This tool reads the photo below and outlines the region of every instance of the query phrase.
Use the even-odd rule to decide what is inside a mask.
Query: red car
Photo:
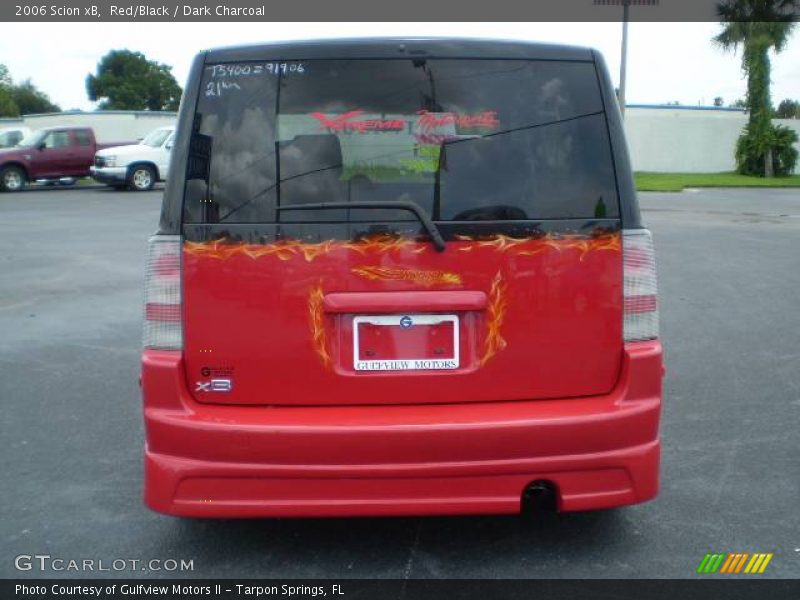
[[[146,431],[145,501],[152,510],[186,517],[227,517],[515,513],[532,509],[587,510],[639,503],[657,496],[659,476],[659,421],[663,375],[652,239],[641,223],[616,97],[601,56],[591,49],[494,41],[385,39],[304,42],[212,50],[196,57],[181,110],[171,168],[167,186],[158,234],[151,238],[147,269],[142,385]]]
[[[24,137],[15,147],[0,149],[0,192],[22,191],[28,183],[38,180],[57,180],[63,178],[79,178],[88,176],[97,150],[123,143],[101,144],[96,142],[94,132],[90,127],[70,126],[43,128]]]

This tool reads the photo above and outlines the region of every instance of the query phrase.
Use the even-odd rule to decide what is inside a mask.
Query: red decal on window
[[[498,127],[497,111],[486,111],[475,114],[460,114],[448,112],[434,113],[425,110],[417,111],[418,117],[413,134],[418,143],[439,145],[453,139],[457,139],[469,129],[494,129]],[[462,131],[457,131],[458,127]]]
[[[354,131],[360,133],[364,133],[368,131],[402,131],[406,125],[405,120],[395,119],[384,120],[380,119],[366,119],[354,121],[352,120],[365,112],[361,110],[355,110],[333,117],[329,117],[322,113],[317,112],[311,113],[311,116],[317,119],[320,123],[320,130],[330,130],[334,132],[349,131]]]
[[[467,128],[473,127],[490,128],[494,128],[498,126],[497,111],[486,111],[472,115],[466,114],[462,115],[451,113],[432,113],[426,110],[422,110],[416,113],[420,115],[418,123],[418,127],[423,130],[429,130],[450,125]]]

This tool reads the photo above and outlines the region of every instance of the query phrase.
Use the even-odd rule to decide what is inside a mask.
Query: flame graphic
[[[413,240],[392,234],[384,233],[364,237],[352,242],[345,242],[341,243],[341,247],[355,251],[361,254],[370,253],[383,253],[403,250],[407,250],[415,254],[423,253],[426,249],[428,245]]]
[[[216,259],[224,260],[240,254],[255,259],[260,257],[273,255],[282,260],[288,260],[296,254],[296,249],[289,244],[284,243],[268,244],[255,244],[229,243],[223,238],[208,242],[193,242],[185,241],[184,246],[184,253]]]
[[[409,281],[423,285],[427,287],[436,284],[461,284],[462,282],[460,275],[456,273],[441,271],[434,271],[388,268],[389,267],[366,266],[360,266],[352,269],[352,272],[366,279],[378,281],[384,280],[405,281]]]
[[[484,352],[480,362],[480,366],[485,366],[497,353],[505,348],[507,344],[501,333],[501,329],[505,316],[507,306],[505,297],[507,286],[503,281],[501,273],[498,271],[493,279],[489,296],[489,302],[487,310],[487,333],[484,346]]]
[[[428,244],[391,234],[378,234],[353,241],[329,240],[315,243],[287,240],[264,244],[251,244],[227,240],[223,238],[208,242],[185,242],[184,251],[189,254],[224,260],[237,255],[243,255],[255,259],[271,255],[285,261],[300,255],[308,262],[312,262],[317,258],[338,250],[352,251],[361,255],[405,251],[418,254],[426,251]],[[559,234],[549,233],[542,236],[520,238],[499,234],[484,239],[463,235],[456,235],[456,241],[465,243],[456,249],[460,252],[469,252],[486,249],[504,253],[509,252],[517,256],[533,256],[549,249],[561,252],[569,250],[579,250],[581,262],[591,251],[621,251],[621,238],[619,234],[602,232],[588,236],[583,234]]]
[[[524,244],[531,242],[534,238],[530,237],[522,238],[516,238],[501,234],[497,234],[488,240],[480,241],[475,241],[474,246],[469,246],[466,248],[481,248],[486,247],[495,249],[498,252],[505,252]],[[468,236],[458,236],[462,239]]]
[[[517,238],[500,234],[494,235],[487,239],[477,239],[464,235],[456,236],[457,240],[471,243],[457,248],[461,252],[470,252],[483,248],[491,249],[497,252],[510,252],[518,256],[532,256],[550,249],[560,252],[567,250],[579,250],[581,262],[590,251],[621,251],[621,239],[618,233],[602,233],[589,236],[581,234],[560,234],[548,233],[543,236],[533,237]]]
[[[313,262],[317,257],[330,253],[334,248],[335,243],[332,239],[317,243],[304,243],[296,241],[289,241],[282,243],[286,247],[301,253],[307,262]]]
[[[240,254],[255,259],[266,256],[274,256],[281,260],[288,260],[296,256],[301,256],[308,262],[312,262],[319,257],[341,249],[354,251],[360,254],[396,252],[406,250],[418,255],[426,250],[426,244],[409,239],[389,234],[380,234],[351,241],[329,240],[316,243],[311,243],[294,240],[285,240],[264,244],[252,244],[241,242],[236,242],[222,238],[208,242],[185,242],[184,251],[189,254],[224,260]]]
[[[315,350],[322,361],[324,367],[328,368],[331,364],[331,357],[327,350],[326,335],[324,327],[323,298],[324,298],[321,279],[317,285],[311,289],[308,302],[309,314],[309,322],[312,335],[312,342]]]

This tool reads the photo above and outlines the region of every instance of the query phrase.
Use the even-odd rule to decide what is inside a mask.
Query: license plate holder
[[[405,315],[358,315],[353,318],[353,369],[358,372],[385,371],[418,371],[451,370],[459,368],[459,316],[451,314],[409,314]]]

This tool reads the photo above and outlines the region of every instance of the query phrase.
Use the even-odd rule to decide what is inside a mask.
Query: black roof
[[[582,47],[503,40],[459,38],[355,38],[351,39],[325,39],[270,43],[212,49],[206,55],[206,63],[233,62],[255,60],[288,60],[421,57],[434,58],[520,59],[593,61],[592,49]]]

